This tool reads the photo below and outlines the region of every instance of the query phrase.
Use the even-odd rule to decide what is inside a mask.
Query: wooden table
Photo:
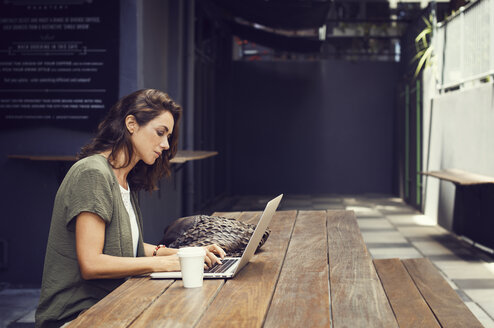
[[[456,327],[482,327],[465,305],[432,265],[425,258],[405,262],[398,259],[373,261],[367,250],[352,211],[277,211],[270,225],[271,234],[266,243],[247,266],[232,280],[205,280],[202,288],[184,289],[181,280],[155,280],[148,277],[138,277],[130,279],[72,322],[68,327],[272,327],[399,327]],[[246,222],[255,223],[260,216],[260,212],[214,213],[223,216],[234,217]]]

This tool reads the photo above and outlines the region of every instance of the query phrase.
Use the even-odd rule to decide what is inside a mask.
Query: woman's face
[[[135,164],[140,160],[144,161],[147,165],[153,165],[156,160],[161,156],[163,151],[169,149],[169,139],[173,131],[174,125],[174,119],[172,115],[169,111],[164,111],[164,112],[147,123],[146,125],[140,126],[136,123],[128,129],[131,133],[131,138],[134,148],[136,159]]]

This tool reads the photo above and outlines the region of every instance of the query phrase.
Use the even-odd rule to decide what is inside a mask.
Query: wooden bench
[[[397,259],[382,259],[373,261],[398,323],[400,327],[465,327],[474,328],[483,326],[428,259],[422,258],[401,260]]]
[[[494,250],[494,240],[491,236],[494,229],[494,178],[487,176],[464,171],[457,169],[447,169],[437,171],[421,172],[424,175],[433,177],[454,183],[456,188],[455,195],[452,231],[458,235],[467,237],[476,243]]]
[[[425,172],[421,172],[421,174],[434,177],[455,183],[457,185],[467,185],[490,184],[494,184],[494,178],[457,169],[446,169],[444,170],[433,171]]]
[[[333,212],[328,218],[330,282],[333,327],[436,327],[483,327],[481,324],[429,260],[424,258],[403,260],[393,259],[372,260],[362,237],[353,213],[347,211]]]

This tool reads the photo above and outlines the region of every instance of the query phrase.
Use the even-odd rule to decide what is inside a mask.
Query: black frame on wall
[[[119,14],[120,0],[69,1],[13,1],[0,2],[0,125],[5,128],[17,128],[47,125],[74,129],[95,130],[97,124],[118,98],[119,74]]]

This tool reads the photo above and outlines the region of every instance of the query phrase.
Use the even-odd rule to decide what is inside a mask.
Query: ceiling
[[[391,43],[400,38],[410,23],[418,19],[423,14],[424,6],[428,5],[428,0],[411,1],[407,0],[374,1],[368,0],[264,0],[208,0],[208,6],[215,17],[229,26],[233,34],[241,39],[251,41],[266,47],[282,51],[304,53],[320,53],[322,49],[330,47],[341,49],[350,46],[354,48],[356,39],[360,39],[362,46],[368,48],[369,43],[389,43],[385,48],[394,47]],[[444,5],[450,0],[438,0]]]

